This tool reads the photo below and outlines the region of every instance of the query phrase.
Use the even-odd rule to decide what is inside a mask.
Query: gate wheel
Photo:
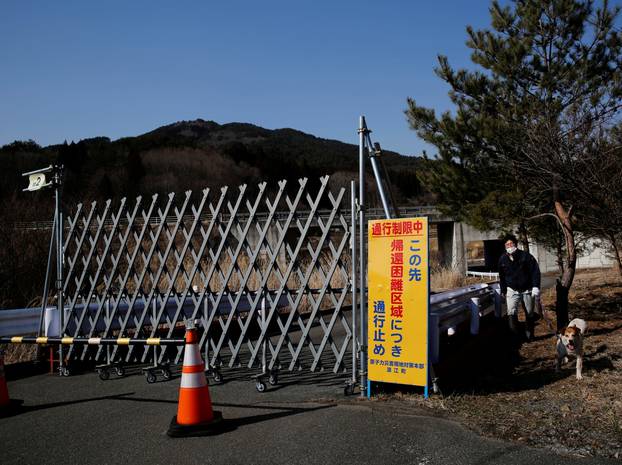
[[[146,381],[150,384],[155,383],[157,378],[156,379],[156,375],[151,371],[147,371],[145,375],[146,377]]]

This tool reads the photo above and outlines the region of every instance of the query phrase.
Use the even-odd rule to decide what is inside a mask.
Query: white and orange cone
[[[177,414],[172,420],[168,432],[168,436],[177,437],[207,435],[218,433],[223,422],[221,413],[213,410],[207,380],[205,374],[204,362],[201,357],[198,342],[198,336],[195,329],[190,327],[186,329],[185,342],[185,348]]]
[[[0,349],[0,417],[8,416],[15,413],[16,409],[24,402],[21,400],[10,399],[6,379],[4,365],[4,353]]]
[[[0,409],[7,408],[11,404],[8,391],[5,375],[4,366],[4,353],[0,350]]]

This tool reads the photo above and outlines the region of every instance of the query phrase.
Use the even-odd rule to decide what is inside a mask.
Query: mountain
[[[211,121],[195,120],[174,123],[135,137],[128,137],[112,141],[106,137],[85,139],[78,142],[41,147],[33,141],[17,141],[0,148],[0,270],[0,308],[20,307],[34,305],[33,297],[40,294],[45,275],[50,233],[49,229],[16,227],[18,222],[51,221],[54,208],[53,191],[22,192],[28,183],[21,174],[59,162],[64,164],[63,210],[70,213],[78,202],[88,203],[113,198],[113,207],[126,195],[130,206],[134,196],[191,190],[199,195],[204,187],[236,186],[243,183],[249,184],[247,191],[251,196],[260,181],[269,181],[268,189],[275,189],[277,180],[286,179],[296,188],[300,177],[309,177],[308,185],[312,190],[321,175],[330,174],[330,187],[332,191],[343,186],[349,194],[351,180],[358,178],[358,146],[320,138],[292,129],[269,130],[249,124],[235,123],[221,125]],[[426,160],[389,152],[383,154],[398,203],[425,202],[416,174]],[[371,171],[368,167],[368,205],[379,206]]]
[[[135,137],[126,137],[113,141],[105,137],[85,139],[75,143],[40,147],[34,141],[16,142],[0,148],[0,211],[10,216],[25,219],[42,214],[41,208],[27,208],[39,200],[49,208],[49,193],[23,194],[22,189],[26,185],[21,173],[59,162],[65,165],[64,203],[68,205],[86,201],[156,193],[181,192],[187,190],[199,191],[206,187],[234,186],[244,183],[255,185],[261,181],[274,182],[281,179],[294,180],[305,176],[311,180],[330,173],[332,187],[349,187],[349,180],[358,177],[358,146],[333,140],[324,139],[292,129],[269,130],[251,124],[239,123],[220,124],[199,119],[173,123]],[[416,202],[424,193],[417,179],[416,170],[421,168],[423,160],[415,157],[406,157],[394,152],[385,152],[383,156],[395,195],[400,203]],[[373,181],[369,187],[373,192]],[[23,208],[15,208],[23,203]]]

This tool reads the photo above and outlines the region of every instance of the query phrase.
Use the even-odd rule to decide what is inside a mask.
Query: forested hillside
[[[59,162],[65,166],[63,210],[70,213],[79,202],[87,203],[112,198],[115,205],[124,195],[131,199],[136,196],[192,190],[198,194],[206,187],[235,186],[246,183],[251,194],[260,181],[269,181],[269,189],[276,189],[276,180],[287,179],[297,185],[297,178],[308,177],[312,187],[322,175],[331,174],[330,188],[346,187],[348,194],[350,181],[358,176],[358,146],[315,137],[292,129],[269,130],[248,124],[235,123],[222,125],[210,121],[197,120],[171,124],[142,135],[112,141],[105,137],[92,138],[73,143],[41,147],[32,141],[18,141],[0,148],[0,264],[0,308],[33,305],[41,294],[44,279],[50,230],[16,227],[22,221],[51,221],[53,213],[53,191],[23,192],[28,182],[20,174]],[[415,172],[425,160],[386,152],[385,159],[397,200],[401,203],[426,203]],[[379,205],[370,169],[368,187],[370,205]]]
[[[65,165],[64,205],[69,207],[78,202],[157,193],[180,192],[188,190],[199,191],[205,187],[235,186],[243,183],[254,184],[261,181],[294,180],[301,177],[315,178],[331,173],[333,187],[345,185],[358,174],[358,146],[320,138],[291,129],[269,130],[249,124],[235,123],[220,125],[212,121],[196,120],[174,123],[136,137],[128,137],[113,141],[105,137],[87,139],[74,143],[40,147],[34,141],[16,142],[0,148],[0,210],[5,218],[40,219],[50,217],[50,193],[22,193],[25,181],[20,174],[59,161]],[[423,194],[415,173],[422,159],[402,156],[393,152],[386,152],[384,156],[396,195],[400,202],[415,202]]]

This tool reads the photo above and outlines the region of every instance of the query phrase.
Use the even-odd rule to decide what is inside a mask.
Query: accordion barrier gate
[[[264,373],[283,368],[290,370],[308,368],[313,372],[326,368],[334,372],[351,371],[351,382],[356,381],[356,356],[346,357],[358,350],[352,298],[352,251],[354,247],[352,195],[346,195],[344,187],[331,193],[328,175],[313,182],[301,178],[295,186],[283,180],[273,186],[263,183],[253,187],[206,189],[197,194],[153,196],[147,202],[139,196],[132,205],[125,198],[114,204],[110,199],[102,204],[78,205],[66,218],[64,228],[61,332],[63,336],[82,338],[176,339],[181,336],[186,320],[193,320],[201,333],[200,346],[205,355],[207,368],[217,370],[219,366],[262,368]],[[130,344],[126,346],[84,345],[73,344],[66,348],[62,358],[110,364],[150,363],[154,364],[179,363],[184,346]]]

